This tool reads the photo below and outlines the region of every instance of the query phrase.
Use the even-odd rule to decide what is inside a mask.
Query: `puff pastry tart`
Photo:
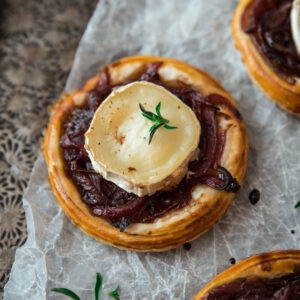
[[[258,85],[265,95],[273,101],[279,106],[289,112],[300,116],[300,13],[300,0],[240,0],[232,21],[232,27],[237,49],[241,52],[243,60],[253,81]]]
[[[122,59],[107,66],[97,75],[92,78],[79,90],[59,100],[54,106],[45,139],[44,152],[48,168],[50,184],[57,200],[68,217],[86,233],[102,242],[123,249],[139,251],[164,251],[178,246],[197,237],[212,227],[227,210],[244,179],[247,164],[248,144],[247,134],[234,100],[214,78],[199,69],[177,60],[151,56],[137,56]]]
[[[300,250],[280,250],[252,256],[239,262],[218,275],[194,297],[194,300],[249,300],[292,300],[300,299]]]

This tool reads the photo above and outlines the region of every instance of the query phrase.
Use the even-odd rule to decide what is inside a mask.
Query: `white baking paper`
[[[41,154],[36,163],[27,194],[24,199],[29,237],[25,245],[17,251],[9,282],[5,288],[5,300],[27,299],[66,299],[48,291],[53,287],[67,287],[74,290],[84,299],[93,299],[93,288],[96,272],[101,272],[104,278],[104,290],[109,291],[120,285],[121,299],[190,299],[219,272],[228,267],[230,256],[238,260],[256,253],[278,249],[299,248],[300,234],[300,211],[294,208],[295,203],[300,200],[300,120],[279,109],[265,97],[250,80],[231,35],[230,23],[237,1],[231,0],[175,0],[171,1],[155,0],[102,0],[98,5],[81,41],[67,85],[67,92],[77,88],[104,65],[125,56],[139,54],[153,54],[180,59],[207,71],[220,80],[237,101],[248,131],[250,141],[249,166],[245,184],[227,213],[214,228],[193,242],[190,252],[180,248],[162,253],[137,253],[120,250],[100,243],[83,233],[66,218],[54,198],[48,183],[46,166]],[[261,191],[261,199],[254,207],[248,200],[249,193],[254,187]],[[297,233],[291,234],[292,228]]]

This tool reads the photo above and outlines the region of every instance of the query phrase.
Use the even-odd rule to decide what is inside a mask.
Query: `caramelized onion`
[[[259,300],[287,300],[300,299],[300,275],[296,273],[291,273],[293,274],[284,275],[280,277],[270,278],[272,279],[255,277],[243,278],[237,279],[233,281],[215,288],[209,292],[205,299],[208,300],[240,300],[238,299],[250,300],[254,299]]]
[[[206,184],[214,189],[219,190],[226,190],[226,191],[235,193],[239,190],[240,186],[238,183],[225,168],[218,166],[214,171],[216,171],[216,174],[207,174],[203,175],[199,178],[199,182]]]
[[[209,168],[214,164],[217,147],[217,126],[215,109],[209,106],[199,103],[195,105],[194,101],[194,106],[198,106],[193,108],[201,124],[201,133],[199,149],[200,149],[199,154],[199,160],[190,168],[194,173],[195,171],[194,180],[200,177],[207,172]]]
[[[217,106],[224,106],[228,108],[232,111],[237,118],[241,120],[242,119],[240,114],[239,112],[232,104],[228,99],[220,95],[216,94],[211,94],[206,97],[206,103]]]
[[[95,112],[104,99],[111,93],[112,89],[110,85],[110,79],[109,72],[107,67],[106,66],[102,72],[100,72],[100,78],[98,83],[93,90],[89,93],[88,98],[88,107],[94,112]]]
[[[151,83],[156,83],[161,84],[161,83],[158,72],[159,67],[162,65],[162,62],[154,62],[156,63],[151,63],[147,65],[147,68],[145,73],[141,75],[140,79],[138,80],[153,82]]]
[[[93,214],[95,215],[104,216],[112,218],[118,218],[127,216],[132,214],[143,206],[145,202],[146,197],[137,197],[123,205],[113,207],[111,206],[94,206],[92,210]]]
[[[248,33],[252,31],[256,28],[259,19],[263,16],[265,12],[277,6],[280,1],[281,0],[257,0],[259,1],[253,0],[255,1],[250,2],[248,7],[245,12],[248,15],[244,15],[242,19],[242,27],[243,31],[248,32]],[[250,11],[247,10],[250,8]]]
[[[292,37],[290,21],[290,11],[292,7],[292,0],[252,0],[246,8],[242,16],[241,23],[242,30],[251,35],[250,36],[252,41],[259,51],[264,57],[272,69],[291,84],[295,83],[294,77],[300,77],[300,57],[298,54]]]

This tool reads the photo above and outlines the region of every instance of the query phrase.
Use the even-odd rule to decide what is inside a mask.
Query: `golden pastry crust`
[[[242,260],[236,264],[230,267],[218,275],[195,296],[192,300],[204,300],[211,290],[217,287],[230,282],[239,278],[253,277],[272,278],[287,274],[295,272],[295,270],[299,270],[300,264],[300,250],[277,250],[279,251],[274,251],[260,254],[252,256],[248,258]]]
[[[49,179],[52,189],[57,200],[69,219],[87,234],[104,243],[123,249],[138,251],[164,251],[178,246],[194,239],[212,227],[228,209],[235,195],[228,192],[214,190],[205,185],[199,185],[194,188],[192,198],[187,206],[168,213],[150,223],[134,223],[128,226],[123,233],[114,227],[104,217],[96,217],[91,214],[88,206],[83,202],[79,193],[71,178],[67,176],[64,165],[63,152],[58,143],[63,132],[63,122],[74,105],[74,97],[84,92],[91,90],[98,81],[100,75],[98,74],[87,82],[82,89],[60,99],[53,107],[52,114],[45,137],[44,154],[48,167]],[[183,62],[167,58],[151,56],[136,56],[122,59],[109,65],[108,69],[110,76],[111,84],[117,84],[134,77],[144,71],[147,64],[158,61],[163,62],[158,72],[162,81],[175,85],[180,81],[197,87],[202,95],[216,93],[224,96],[236,107],[234,100],[218,82],[207,73]],[[246,173],[248,149],[248,140],[245,127],[242,121],[235,116],[226,106],[219,108],[225,113],[230,116],[229,120],[224,119],[220,120],[220,126],[226,128],[226,142],[221,160],[221,164],[242,184]]]
[[[283,109],[287,110],[289,112],[300,116],[300,81],[298,77],[295,84],[291,84],[281,77],[273,70],[254,44],[251,39],[250,35],[243,31],[241,25],[241,20],[244,14],[246,20],[248,16],[247,11],[253,0],[240,0],[233,17],[232,26],[233,36],[235,40],[236,48],[241,52],[243,61],[245,64],[252,79],[259,87],[265,95]]]

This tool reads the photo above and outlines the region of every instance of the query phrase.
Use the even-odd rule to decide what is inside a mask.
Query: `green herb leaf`
[[[80,300],[79,296],[78,296],[72,291],[68,289],[64,288],[52,288],[51,291],[54,292],[62,294],[71,298],[75,300]]]
[[[161,117],[160,111],[161,105],[161,100],[156,107],[156,112],[159,117]]]
[[[108,293],[108,296],[110,296],[114,298],[116,300],[120,300],[120,297],[118,293],[120,288],[119,286],[113,291]]]
[[[153,124],[149,130],[150,134],[153,130],[156,130],[156,127],[159,127],[157,126],[161,124],[156,124],[155,122],[154,126]],[[163,124],[162,123],[162,125],[163,125]]]
[[[299,208],[300,206],[300,201],[298,201],[294,208]]]
[[[140,102],[139,105],[139,106],[142,112],[142,116],[143,116],[153,122],[155,122],[154,123],[149,130],[150,134],[149,139],[149,144],[150,144],[155,133],[158,129],[159,127],[164,126],[165,129],[170,129],[168,130],[176,129],[179,127],[167,125],[170,121],[162,117],[160,112],[161,106],[161,101],[160,101],[155,108],[157,115],[151,112],[146,110]]]
[[[151,117],[151,120],[155,114],[149,111],[145,111],[147,110],[141,105],[143,104],[139,103],[139,106],[142,112],[150,117]]]
[[[150,144],[155,133],[159,128],[160,127],[164,124],[162,123],[160,124],[156,125],[158,126],[154,125],[150,128],[155,127],[151,130],[153,131],[150,131],[149,141],[148,144]]]
[[[152,121],[153,118],[148,115],[144,113],[142,113],[143,116]]]
[[[179,127],[170,126],[166,124],[165,126],[164,124],[164,128],[171,130],[173,129],[177,129]]]
[[[102,287],[103,278],[102,277],[100,273],[98,272],[96,275],[96,281],[94,290],[95,294],[95,300],[99,300],[100,299],[99,297],[101,293]]]

